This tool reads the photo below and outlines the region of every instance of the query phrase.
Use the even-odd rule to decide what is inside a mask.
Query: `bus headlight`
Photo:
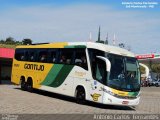
[[[141,95],[139,93],[138,96],[121,96],[112,92],[113,91],[106,91],[107,93],[115,97],[122,99],[135,99]]]

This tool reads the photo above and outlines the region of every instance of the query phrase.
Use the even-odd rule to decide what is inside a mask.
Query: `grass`
[[[15,49],[17,45],[13,45],[5,44],[0,44],[0,48],[10,48]]]

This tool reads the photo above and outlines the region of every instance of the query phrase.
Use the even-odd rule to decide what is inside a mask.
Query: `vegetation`
[[[149,64],[150,63],[144,65],[147,65],[152,72],[157,73],[157,78],[156,76],[157,79],[160,78],[160,63],[155,63]],[[140,66],[141,75],[142,74],[146,73],[145,72],[145,68]]]
[[[145,72],[145,68],[141,66],[140,65],[140,70],[141,74],[144,74]]]
[[[160,63],[155,63],[157,64],[152,64],[151,67],[152,72],[157,73],[156,79],[160,79]]]
[[[17,45],[13,45],[5,44],[0,44],[0,48],[10,48],[15,49]]]
[[[124,43],[120,43],[117,45],[121,48],[128,49],[126,50],[131,51],[131,47],[130,46],[126,46]]]
[[[32,40],[27,38],[28,39],[23,39],[22,42],[23,45],[32,44]]]
[[[32,40],[27,38],[22,40],[23,41],[17,41],[13,38],[11,37],[6,38],[5,40],[1,39],[3,40],[0,40],[0,47],[9,48],[14,48],[18,45],[23,45],[32,44]]]

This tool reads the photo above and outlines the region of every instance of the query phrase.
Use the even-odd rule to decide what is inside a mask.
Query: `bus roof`
[[[108,45],[100,43],[90,42],[56,42],[54,43],[43,44],[25,45],[18,46],[15,48],[77,48],[84,47],[91,48],[103,51],[110,53],[111,53],[124,56],[135,57],[135,55],[131,52],[125,49],[120,48],[115,46]]]

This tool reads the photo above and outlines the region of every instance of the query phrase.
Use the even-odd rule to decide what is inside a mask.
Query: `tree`
[[[20,41],[15,41],[16,46],[17,45],[21,45],[23,43]]]
[[[15,44],[14,38],[10,37],[6,38],[6,39],[5,43],[8,44]]]
[[[27,38],[28,39],[23,39],[22,42],[23,46],[24,45],[30,44],[28,45],[32,44],[32,40]]]
[[[121,48],[128,49],[126,50],[131,51],[131,46],[128,45],[127,47],[126,44],[122,43],[120,43],[117,45]]]
[[[156,78],[159,79],[160,79],[160,63],[155,63],[157,64],[152,64],[151,69],[152,67],[152,72],[157,73],[157,74]]]
[[[117,45],[121,48],[125,48],[125,44],[124,43],[120,43]]]
[[[0,44],[4,44],[6,42],[4,40],[0,40]]]
[[[158,73],[160,73],[160,64],[153,64],[151,67],[153,72]]]

